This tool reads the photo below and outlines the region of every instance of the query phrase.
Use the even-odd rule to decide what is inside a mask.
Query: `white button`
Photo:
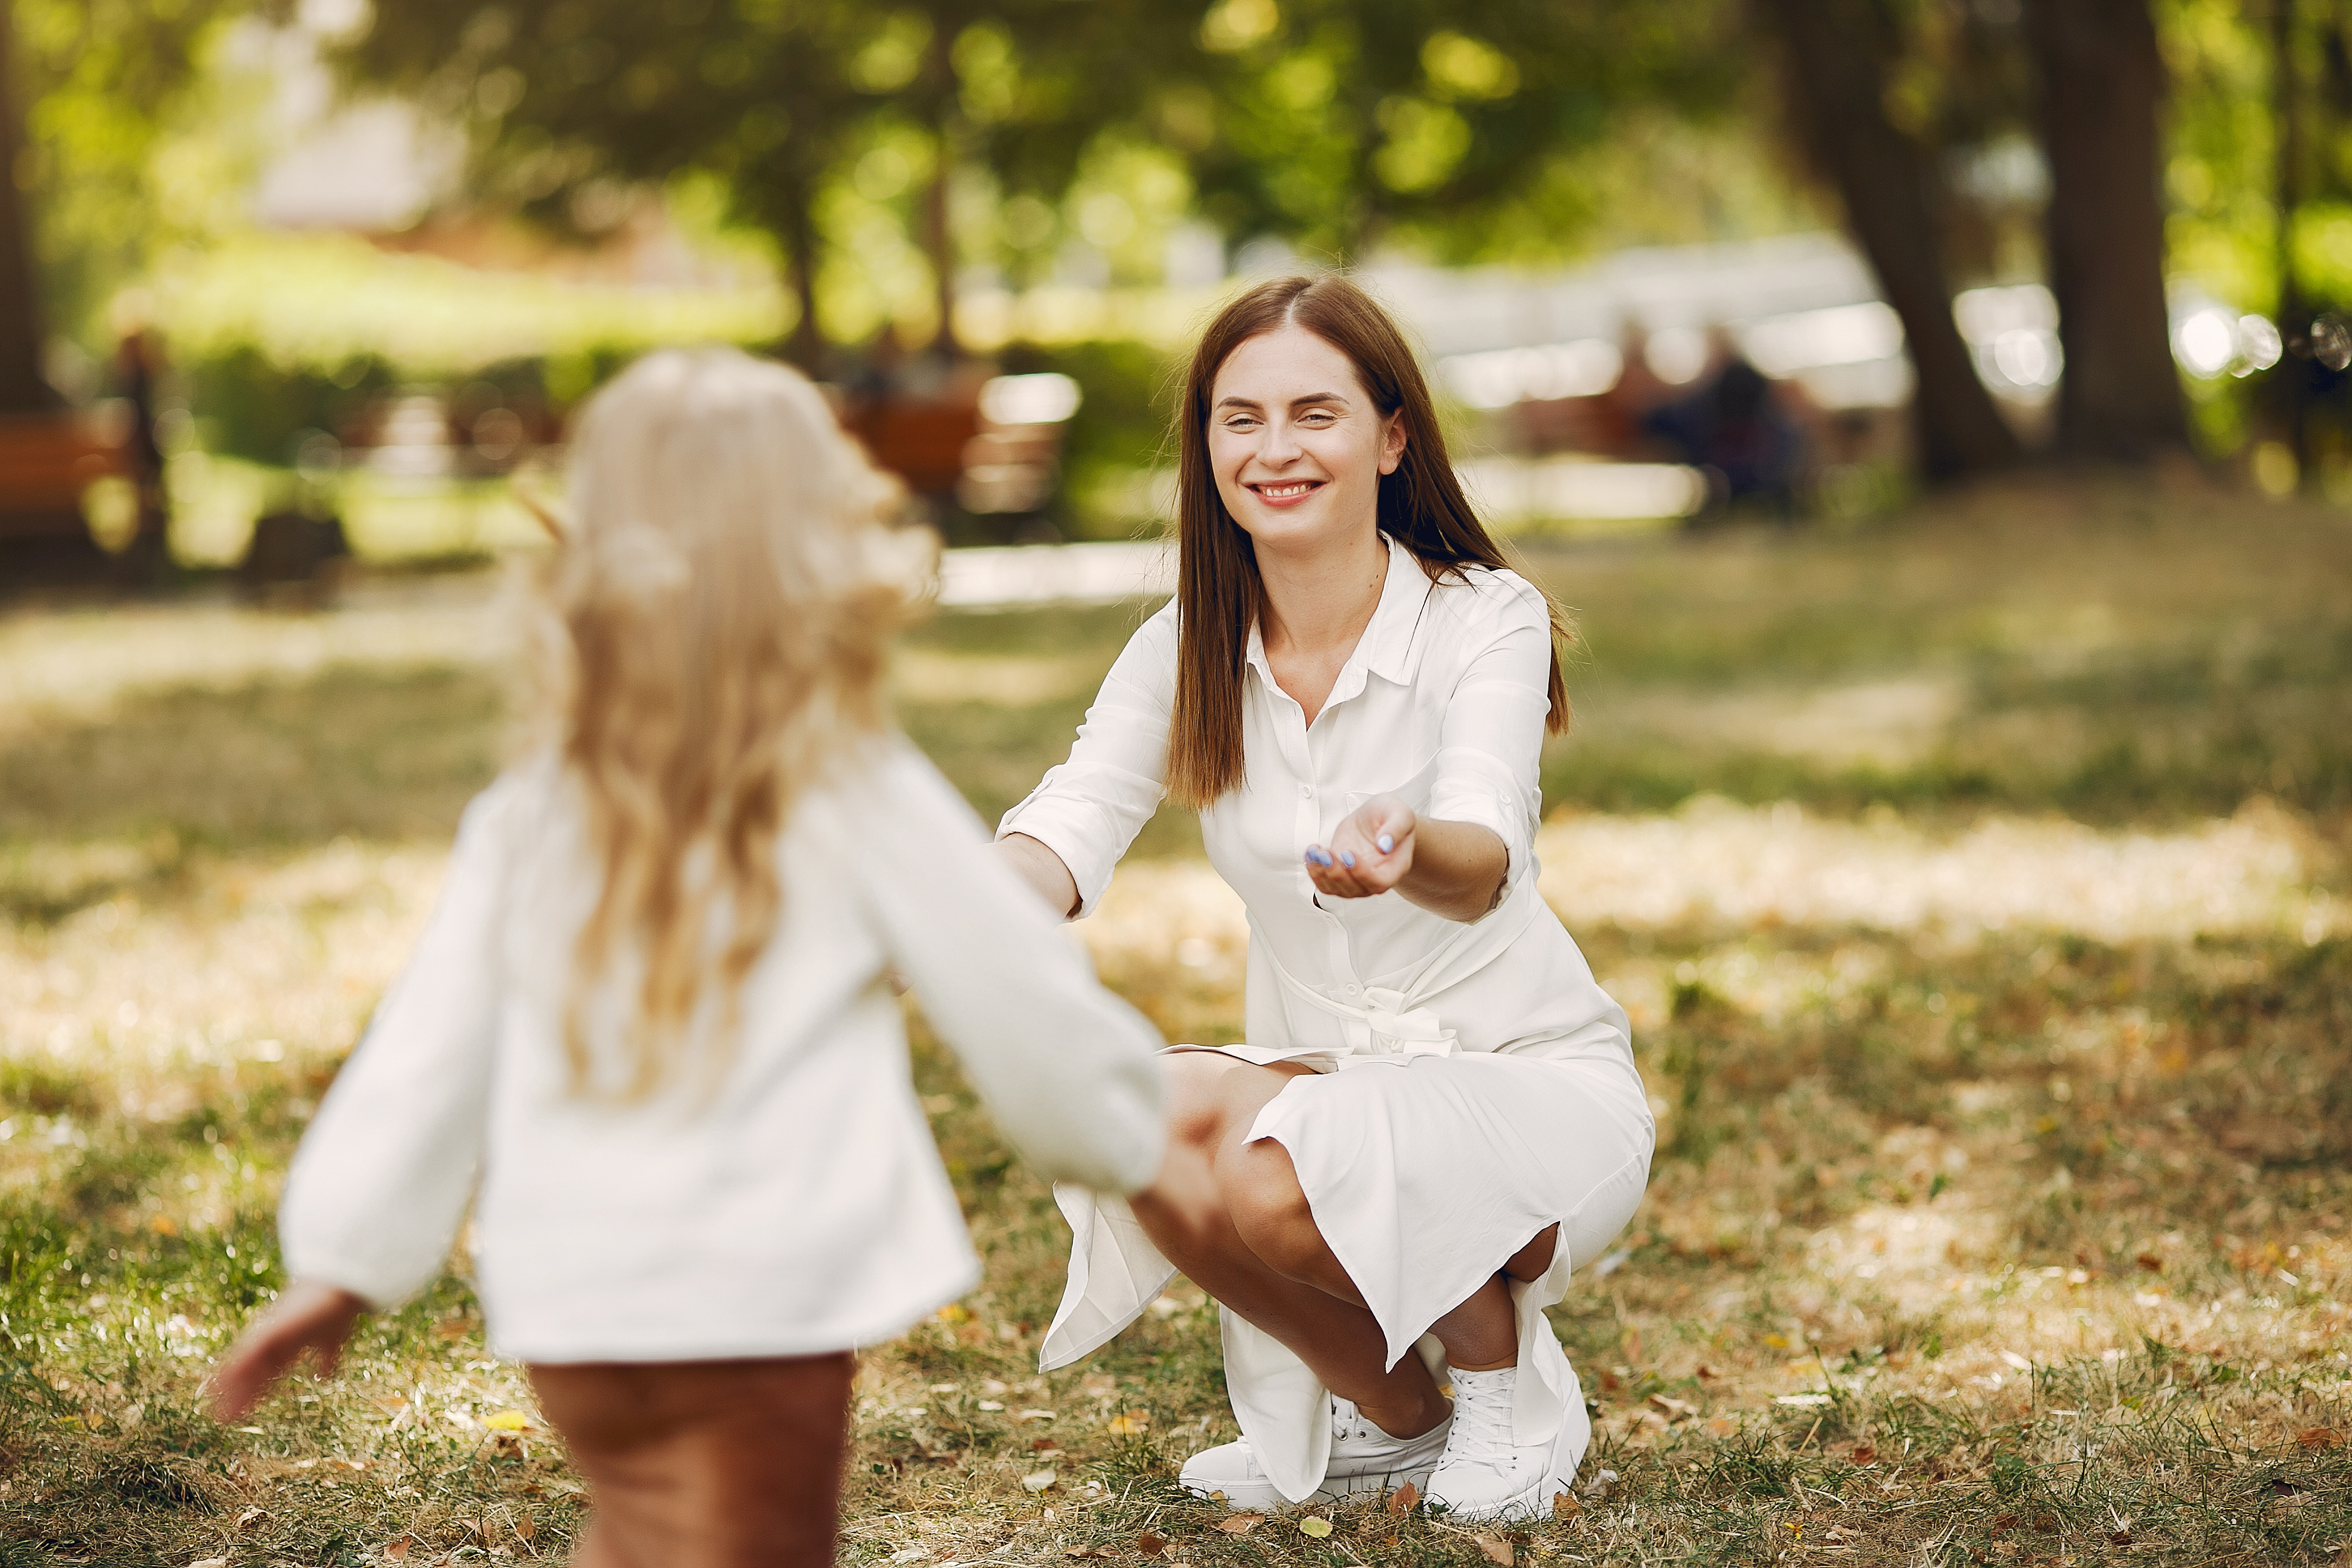
[[[1345,994],[1350,996],[1358,994],[1360,987],[1356,984],[1350,984],[1345,987]]]
[[[1311,798],[1313,794],[1311,785],[1302,784],[1299,787],[1299,794],[1302,798]]]

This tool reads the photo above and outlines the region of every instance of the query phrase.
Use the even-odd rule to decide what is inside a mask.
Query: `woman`
[[[1240,297],[1210,325],[1192,360],[1180,417],[1180,586],[1175,601],[1139,629],[1108,678],[1070,754],[999,826],[1003,852],[1059,911],[1084,914],[1163,795],[1200,811],[1209,858],[1248,905],[1247,1045],[1171,1056],[1175,1161],[1198,1161],[1223,1206],[1202,1225],[1142,1194],[1130,1205],[1067,1188],[1058,1194],[1076,1233],[1069,1288],[1044,1348],[1048,1369],[1087,1353],[1129,1323],[1179,1268],[1222,1303],[1228,1383],[1243,1439],[1192,1457],[1181,1474],[1188,1489],[1249,1508],[1412,1481],[1462,1517],[1510,1518],[1548,1511],[1580,1461],[1590,1429],[1577,1379],[1541,1314],[1630,1218],[1645,1182],[1654,1129],[1623,1018],[1535,889],[1540,742],[1568,717],[1554,644],[1563,628],[1546,595],[1512,571],[1465,500],[1444,451],[1426,384],[1394,323],[1342,278],[1272,280]],[[1449,1368],[1450,1408],[1432,1363]]]

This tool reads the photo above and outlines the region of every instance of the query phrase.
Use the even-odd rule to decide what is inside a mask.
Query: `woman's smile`
[[[1276,507],[1287,507],[1301,501],[1324,488],[1325,480],[1291,479],[1273,482],[1250,482],[1245,485],[1265,504]]]

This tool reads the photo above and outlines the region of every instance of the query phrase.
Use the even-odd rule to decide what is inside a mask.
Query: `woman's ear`
[[[1388,416],[1383,427],[1379,469],[1381,475],[1392,474],[1398,468],[1407,444],[1407,435],[1401,409]]]

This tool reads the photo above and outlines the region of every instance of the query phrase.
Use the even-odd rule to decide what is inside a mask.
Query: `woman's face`
[[[1379,479],[1397,468],[1406,443],[1402,419],[1381,415],[1363,388],[1350,359],[1328,342],[1294,324],[1245,340],[1223,363],[1212,382],[1207,433],[1208,460],[1225,508],[1262,550],[1318,546],[1376,526]]]

